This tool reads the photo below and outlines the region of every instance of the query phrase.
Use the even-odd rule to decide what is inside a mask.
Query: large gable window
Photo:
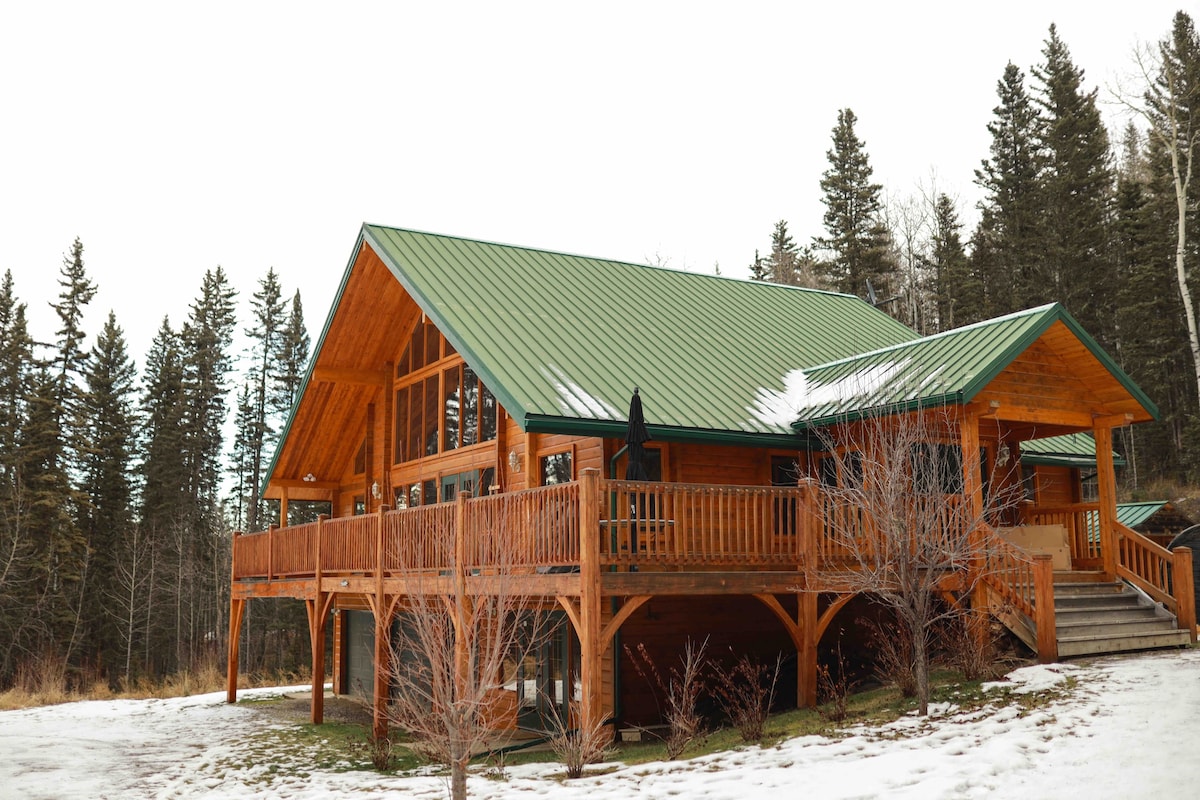
[[[402,463],[494,440],[497,435],[497,405],[494,397],[471,367],[465,364],[451,345],[430,323],[424,322],[417,325],[397,364],[397,378],[394,390],[394,462]]]

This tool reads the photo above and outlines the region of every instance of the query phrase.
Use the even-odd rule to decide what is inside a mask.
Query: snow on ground
[[[1066,698],[1027,712],[1016,697],[998,701],[994,708],[963,713],[941,705],[926,719],[908,717],[883,727],[848,729],[845,738],[804,737],[766,748],[754,747],[686,761],[615,768],[606,774],[563,783],[557,764],[510,766],[503,781],[473,775],[470,795],[491,800],[536,800],[541,797],[622,800],[631,796],[770,799],[801,794],[815,798],[1055,798],[1059,799],[1148,798],[1163,800],[1200,797],[1200,761],[1194,741],[1200,726],[1200,649],[1101,659],[1089,665],[1050,665],[1019,669],[992,689],[1014,693],[1043,691],[1074,677],[1077,685]],[[0,713],[0,798],[46,799],[97,798],[266,798],[445,797],[446,784],[435,776],[400,777],[312,768],[300,754],[273,766],[262,754],[262,731],[281,725],[246,705],[225,706],[222,693],[172,700],[84,702]],[[240,697],[269,696],[273,690],[241,691]],[[257,753],[241,747],[258,736]]]

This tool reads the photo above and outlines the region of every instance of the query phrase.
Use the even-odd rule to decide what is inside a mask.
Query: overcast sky
[[[0,6],[0,271],[11,269],[40,337],[52,336],[51,301],[61,260],[76,235],[84,240],[87,269],[99,288],[88,324],[92,340],[109,308],[115,310],[139,363],[164,314],[178,327],[206,269],[222,264],[241,293],[243,319],[257,280],[273,265],[288,291],[301,290],[314,340],[321,327],[362,221],[639,262],[663,260],[672,266],[744,277],[756,247],[766,250],[774,221],[784,217],[801,244],[821,233],[820,178],[838,108],[853,108],[878,181],[894,196],[911,194],[920,180],[958,197],[968,220],[978,196],[972,172],[987,155],[996,82],[1010,59],[1027,72],[1037,62],[1052,21],[1091,85],[1103,88],[1130,68],[1133,46],[1166,36],[1179,0],[1105,4],[1020,0],[985,4],[969,2],[659,3],[220,2],[136,4],[109,2],[8,2]]]

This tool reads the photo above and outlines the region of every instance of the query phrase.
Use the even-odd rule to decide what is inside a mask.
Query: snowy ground
[[[1019,703],[998,699],[997,708],[964,714],[942,707],[928,720],[909,718],[879,729],[851,729],[844,739],[805,737],[764,749],[752,748],[682,762],[621,767],[600,776],[563,783],[560,768],[552,764],[509,767],[503,781],[474,775],[469,786],[472,797],[511,800],[545,797],[622,800],[631,796],[769,799],[798,796],[825,798],[1151,798],[1159,800],[1200,797],[1200,649],[1101,660],[1087,666],[1055,665],[1018,670],[1006,685],[1015,691],[1036,690],[1072,676],[1079,682],[1068,698],[1023,714]],[[263,729],[281,725],[250,706],[226,706],[220,694],[170,700],[86,702],[0,713],[0,798],[279,798],[445,797],[446,785],[437,777],[386,777],[371,773],[315,769],[300,755],[273,767],[263,752]],[[253,740],[259,744],[249,758],[239,745]],[[243,698],[270,692],[245,691]]]

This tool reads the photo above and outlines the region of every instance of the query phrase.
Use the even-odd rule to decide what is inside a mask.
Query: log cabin
[[[994,613],[1046,661],[1077,653],[1181,645],[1195,640],[1195,598],[1174,575],[1191,569],[1189,550],[1170,553],[1119,522],[1116,512],[1113,429],[1154,418],[1155,405],[1060,305],[1047,305],[924,338],[855,296],[691,273],[367,224],[361,229],[266,479],[264,496],[280,500],[279,526],[234,536],[227,697],[236,699],[239,632],[246,602],[261,597],[298,597],[308,606],[313,668],[312,719],[320,722],[329,625],[334,693],[360,692],[373,705],[377,733],[385,729],[393,626],[406,592],[417,591],[401,555],[419,538],[448,531],[457,544],[453,581],[485,581],[487,521],[499,507],[528,522],[503,547],[520,554],[522,591],[559,613],[562,624],[524,679],[576,684],[584,719],[646,724],[655,713],[622,645],[636,643],[672,655],[688,637],[741,653],[794,653],[796,703],[815,704],[818,646],[853,594],[822,578],[822,566],[837,562],[824,532],[834,508],[821,501],[821,431],[873,418],[897,419],[938,409],[954,419],[937,444],[961,455],[961,502],[987,516],[985,477],[999,468],[1024,493],[1019,505],[963,534],[989,541],[987,568],[968,602]],[[1155,625],[1098,627],[1064,620],[1081,587],[1094,587],[1149,611]],[[518,697],[500,725],[537,727],[545,714],[563,714],[563,691]],[[630,397],[637,390],[645,406],[644,481],[626,481]],[[328,502],[329,515],[289,525],[290,504]],[[427,569],[443,576],[451,562],[433,560]],[[1094,474],[1092,494],[1085,498],[1084,474]]]

